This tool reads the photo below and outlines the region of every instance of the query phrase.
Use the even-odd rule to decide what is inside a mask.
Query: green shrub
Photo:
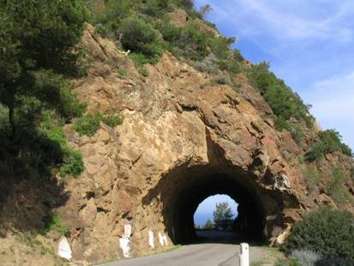
[[[163,39],[168,42],[174,43],[178,41],[181,36],[182,30],[181,28],[177,27],[168,20],[167,19],[163,19],[158,25],[158,29],[162,35]]]
[[[118,115],[104,115],[102,118],[102,122],[111,127],[112,128],[113,128],[121,124],[122,122],[122,117]]]
[[[57,107],[58,110],[66,120],[67,121],[69,121],[74,118],[82,116],[84,112],[86,109],[86,104],[79,102],[75,94],[74,95],[71,88],[67,83],[65,87],[64,85],[60,91],[60,97],[62,100],[62,104]]]
[[[83,116],[75,121],[74,125],[74,129],[82,136],[83,135],[92,136],[96,133],[99,128],[101,119],[102,118],[101,114],[97,113],[95,114],[88,114]]]
[[[352,149],[346,144],[344,143],[341,144],[341,149],[342,153],[348,156],[353,157],[353,153]]]
[[[84,170],[84,166],[82,156],[80,152],[72,149],[69,145],[65,136],[63,128],[63,122],[52,112],[44,112],[42,121],[40,125],[41,130],[52,143],[56,144],[60,149],[61,156],[60,157],[60,163],[59,172],[62,177],[69,175],[74,176],[79,176]],[[58,157],[56,149],[52,151],[48,152],[47,156]]]
[[[242,63],[244,60],[239,50],[231,48],[235,41],[235,38],[230,38],[215,36],[210,36],[208,41],[208,45],[212,51],[218,59],[219,68],[222,70],[226,70],[234,74],[236,74],[242,71]]]
[[[320,255],[317,253],[310,250],[306,250],[302,249],[300,250],[294,250],[291,254],[290,258],[292,258],[298,261],[300,266],[315,266],[317,262],[321,259],[321,255]]]
[[[221,37],[211,37],[208,42],[208,44],[213,53],[215,54],[217,58],[222,59],[228,59],[231,55],[232,57],[232,52],[231,47],[234,43],[235,42],[235,38],[228,38],[220,36]]]
[[[321,159],[325,154],[325,145],[321,142],[317,142],[311,146],[309,151],[305,154],[305,160],[309,162],[312,162]]]
[[[344,183],[349,179],[349,177],[345,175],[341,169],[337,168],[333,170],[332,174],[332,178],[331,182],[328,183],[326,187],[326,191],[334,200],[337,204],[341,204],[352,201],[353,202],[352,196],[346,188]]]
[[[305,157],[306,160],[311,162],[319,159],[323,158],[324,155],[338,151],[339,151],[348,156],[352,156],[352,151],[346,144],[342,143],[342,138],[340,134],[336,131],[331,129],[329,130],[321,131],[318,136],[319,137],[318,141],[313,144],[310,148]]]
[[[93,22],[96,26],[96,30],[101,34],[108,37],[115,39],[119,38],[118,34],[121,21],[125,18],[131,15],[133,8],[132,1],[128,0],[118,0],[120,1],[112,0],[107,0],[103,5],[91,4],[91,8],[92,12]]]
[[[0,102],[0,134],[3,136],[7,133],[10,127],[8,119],[8,108],[7,108],[3,105]]]
[[[121,116],[113,114],[103,115],[98,112],[94,114],[88,114],[80,118],[75,121],[74,128],[81,136],[83,135],[92,136],[96,133],[100,126],[101,121],[107,125],[113,128],[122,123],[122,119]]]
[[[140,53],[136,53],[134,54],[130,54],[129,57],[131,58],[134,63],[136,68],[140,74],[146,77],[149,73],[145,65],[146,64],[151,62],[142,54]]]
[[[224,60],[219,60],[218,63],[220,69],[222,70],[226,70],[234,74],[242,73],[243,67],[240,61],[238,61],[232,57],[231,58]]]
[[[177,56],[182,56],[188,58],[192,60],[199,61],[205,58],[209,54],[208,43],[208,38],[207,34],[203,33],[198,28],[196,24],[190,23],[185,27],[180,29],[182,31],[176,30],[172,30],[173,25],[168,33],[171,35],[166,35],[166,32],[161,34],[165,34],[165,38],[170,38],[169,45],[172,52]]]
[[[162,54],[162,47],[159,38],[158,32],[149,24],[145,21],[137,17],[130,17],[123,20],[120,25],[119,29],[122,35],[121,42],[123,47],[131,52],[144,55],[149,61],[149,63],[155,63]]]
[[[335,257],[329,258],[325,257],[319,260],[315,263],[315,266],[353,266],[354,264],[354,260],[349,258],[345,258]]]
[[[302,221],[298,222],[294,227],[293,230],[283,248],[288,254],[295,250],[302,249],[311,250],[325,257],[338,257],[354,259],[354,216],[349,212],[325,208],[323,208],[307,214]]]
[[[188,58],[197,62],[197,68],[210,73],[217,72],[220,70],[226,70],[235,73],[239,73],[241,70],[241,65],[240,63],[243,59],[238,50],[231,49],[231,46],[234,42],[234,38],[227,38],[205,33],[200,30],[198,24],[194,23],[190,23],[184,28],[177,27],[165,19],[158,23],[158,28],[167,44],[167,46],[174,55],[178,57],[180,56]],[[215,69],[217,70],[210,71],[210,69]],[[211,63],[211,66],[206,66]]]
[[[192,0],[176,0],[178,1],[174,1],[182,7],[188,10],[190,10],[194,8],[194,1]]]
[[[65,225],[63,223],[61,219],[57,214],[54,214],[50,216],[42,231],[42,234],[46,234],[51,231],[53,231],[57,232],[61,235],[64,236],[68,234],[69,232],[69,228]]]
[[[312,126],[313,122],[313,118],[309,113],[308,107],[304,104],[299,96],[295,93],[281,80],[276,77],[269,69],[269,65],[266,63],[260,63],[260,64],[252,66],[248,72],[248,76],[251,82],[260,92],[268,103],[272,109],[277,118],[284,121],[288,121],[292,119],[299,121],[304,121],[308,126]]]
[[[130,54],[129,56],[132,60],[137,68],[141,68],[142,67],[146,64],[150,62],[150,61],[144,54],[140,53],[132,53],[134,54]]]
[[[142,13],[147,15],[149,16],[156,17],[163,16],[165,12],[172,11],[171,6],[168,0],[150,0],[146,3],[143,2],[142,6],[140,8]]]
[[[70,175],[75,176],[79,176],[84,170],[84,165],[81,153],[70,148],[67,148],[64,153],[63,163],[62,164],[59,170],[61,176],[64,177]]]

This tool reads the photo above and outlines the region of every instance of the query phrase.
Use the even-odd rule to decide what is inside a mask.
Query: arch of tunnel
[[[186,244],[191,243],[197,240],[194,223],[194,214],[201,202],[210,196],[217,194],[225,194],[229,196],[239,204],[237,221],[239,231],[238,232],[242,237],[241,241],[261,241],[268,240],[274,235],[280,232],[284,227],[284,222],[282,212],[284,208],[284,199],[282,194],[273,190],[268,190],[259,184],[254,175],[237,168],[225,165],[219,166],[206,165],[189,167],[185,165],[181,165],[162,178],[156,187],[144,198],[143,203],[148,204],[156,197],[162,202],[162,206],[161,210],[166,230],[171,240],[176,244]]]

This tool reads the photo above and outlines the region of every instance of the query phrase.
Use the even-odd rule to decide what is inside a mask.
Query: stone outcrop
[[[124,256],[121,246],[122,238],[129,247],[128,252],[132,255],[140,255],[167,248],[187,234],[189,221],[181,225],[180,213],[192,214],[200,200],[211,193],[226,192],[248,205],[262,219],[254,230],[260,230],[264,237],[274,242],[281,241],[293,223],[301,217],[302,209],[314,206],[307,199],[307,194],[296,154],[302,151],[288,134],[275,131],[271,110],[258,92],[249,85],[246,78],[241,75],[234,78],[241,84],[238,92],[229,86],[215,83],[213,77],[198,71],[188,64],[178,60],[170,54],[164,54],[158,64],[147,66],[149,74],[146,78],[138,74],[133,64],[125,54],[117,49],[113,43],[96,35],[92,26],[85,31],[83,42],[93,62],[86,77],[75,82],[75,91],[88,106],[89,112],[120,112],[124,118],[123,124],[113,129],[103,124],[93,137],[79,137],[69,124],[65,130],[71,144],[82,152],[86,170],[79,178],[69,180],[66,188],[70,196],[65,206],[59,209],[59,213],[71,230],[69,239],[74,260],[96,262]],[[124,69],[128,73],[121,75],[120,69]],[[245,215],[252,215],[249,210],[245,210]],[[290,153],[296,156],[286,156]]]

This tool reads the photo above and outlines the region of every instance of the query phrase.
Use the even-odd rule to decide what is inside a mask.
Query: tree
[[[62,75],[72,74],[75,69],[78,55],[73,48],[79,42],[86,17],[84,2],[80,0],[24,0],[20,1],[0,0],[0,71],[1,75],[0,86],[0,103],[8,109],[8,120],[11,127],[11,135],[14,136],[19,122],[33,123],[40,115],[42,109],[54,109],[64,115],[73,115],[70,109],[75,109],[76,104]]]
[[[207,5],[204,5],[201,7],[199,12],[203,18],[209,14],[213,9],[212,8],[209,4],[205,4]]]
[[[214,228],[214,225],[212,221],[210,220],[212,219],[208,219],[204,226],[203,225],[203,229],[205,229],[209,230]]]
[[[229,202],[221,202],[223,203],[218,203],[217,202],[215,211],[213,213],[214,221],[215,225],[220,226],[224,229],[225,229],[228,224],[232,223],[232,222],[234,215],[228,203]]]
[[[158,33],[150,24],[141,19],[137,17],[129,17],[122,21],[119,29],[122,35],[121,42],[125,49],[130,50],[134,53],[141,54],[149,58],[155,58],[160,56],[162,52]]]
[[[179,0],[181,6],[187,9],[188,10],[190,10],[194,8],[194,1],[192,0]]]

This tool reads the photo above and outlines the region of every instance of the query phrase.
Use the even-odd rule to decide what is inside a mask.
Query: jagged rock
[[[247,228],[247,233],[265,237],[275,243],[283,242],[293,223],[301,218],[302,206],[308,206],[306,190],[297,160],[290,154],[300,154],[300,150],[289,134],[278,133],[274,126],[271,110],[260,94],[253,89],[242,76],[234,77],[242,85],[239,93],[229,86],[212,83],[212,76],[200,72],[169,54],[164,54],[158,64],[146,66],[150,74],[142,79],[110,41],[97,37],[92,27],[88,27],[83,42],[91,56],[105,64],[104,71],[95,63],[86,78],[76,82],[75,93],[88,104],[88,111],[120,112],[124,118],[123,124],[111,130],[102,125],[100,130],[92,138],[82,137],[76,142],[83,155],[86,169],[80,177],[69,181],[67,188],[71,196],[61,212],[70,217],[71,225],[78,219],[78,236],[71,239],[74,259],[96,262],[121,256],[140,255],[153,248],[162,249],[171,244],[186,242],[193,234],[193,213],[201,200],[214,193],[227,193],[240,203],[240,228]],[[126,79],[118,78],[113,66],[109,62],[127,65],[128,73]],[[133,232],[129,239],[124,236],[124,226],[131,223]]]

